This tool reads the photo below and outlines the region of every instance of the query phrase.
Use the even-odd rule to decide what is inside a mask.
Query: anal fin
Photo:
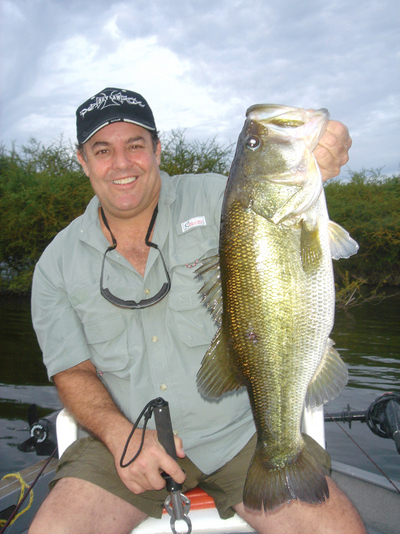
[[[325,352],[316,370],[314,375],[309,384],[305,400],[306,406],[313,408],[329,401],[337,397],[347,383],[348,379],[348,373],[346,365],[340,357],[339,353],[333,348],[334,342],[328,338]]]

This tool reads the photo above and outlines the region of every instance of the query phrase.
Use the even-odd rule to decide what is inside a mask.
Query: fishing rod
[[[41,476],[59,449],[56,446],[50,455],[48,459],[47,459],[34,480],[30,486],[28,486],[28,491],[23,495],[24,488],[22,485],[21,492],[21,496],[19,501],[1,529],[0,534],[4,534],[6,530],[14,521],[18,517],[16,516],[21,515],[28,509],[23,510],[20,514],[18,514],[19,511]]]
[[[335,421],[348,423],[350,428],[353,421],[365,422],[373,433],[381,437],[394,440],[397,451],[400,455],[400,393],[394,392],[386,392],[376,398],[366,410],[360,411],[352,411],[348,403],[347,410],[338,413],[330,414],[325,411],[324,418],[325,422]]]

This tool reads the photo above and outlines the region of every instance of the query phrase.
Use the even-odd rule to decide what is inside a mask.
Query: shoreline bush
[[[359,172],[350,171],[350,180],[345,182],[334,179],[329,181],[324,188],[326,196],[330,219],[343,226],[358,243],[360,248],[357,254],[347,259],[341,259],[334,263],[336,281],[340,285],[348,285],[350,281],[377,286],[398,286],[400,282],[400,174],[392,176],[386,176],[381,174],[380,170],[363,170]]]
[[[18,151],[14,148],[7,150],[0,145],[0,294],[29,295],[34,267],[43,251],[59,231],[66,227],[73,219],[82,214],[93,195],[93,191],[76,158],[74,149],[62,141],[46,147],[32,138],[29,143]],[[358,254],[346,260],[342,259],[334,264],[337,292],[346,300],[353,290],[359,291],[361,285],[372,284],[379,287],[387,285],[398,286],[400,281],[400,175],[388,177],[381,174],[379,170],[363,170],[359,172],[350,171],[350,181],[331,180],[324,186],[330,218],[345,228],[360,245]],[[233,154],[233,146],[222,147],[214,139],[204,142],[190,142],[185,139],[184,131],[179,130],[161,138],[163,146],[161,169],[171,174],[213,172],[227,174]]]

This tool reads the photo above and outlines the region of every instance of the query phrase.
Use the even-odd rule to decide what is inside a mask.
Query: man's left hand
[[[330,120],[325,131],[313,153],[316,159],[321,171],[323,181],[325,181],[339,175],[342,166],[346,164],[349,159],[348,152],[352,143],[347,127],[340,122]]]

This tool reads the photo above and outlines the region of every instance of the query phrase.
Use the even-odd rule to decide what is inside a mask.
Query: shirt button
[[[150,289],[148,288],[146,288],[144,292],[145,292],[146,295],[150,294]]]
[[[158,336],[154,336],[151,338],[152,342],[156,343],[158,340]]]
[[[179,433],[177,431],[173,431],[174,436],[179,436]]]
[[[162,391],[166,391],[167,387],[166,384],[161,384],[160,386],[160,390]]]

